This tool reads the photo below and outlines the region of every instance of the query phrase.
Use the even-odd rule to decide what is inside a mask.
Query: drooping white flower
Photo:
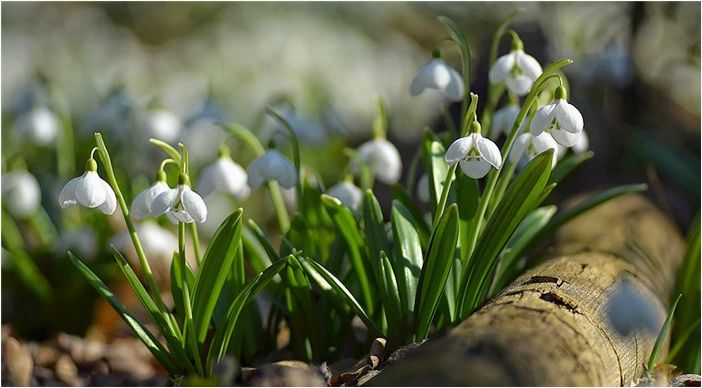
[[[172,143],[178,140],[181,132],[182,126],[180,119],[174,114],[168,110],[159,108],[148,112],[145,118],[145,128],[149,136],[155,138],[162,140],[168,143]]]
[[[55,252],[61,255],[65,255],[66,251],[70,250],[78,254],[81,259],[88,260],[92,260],[96,258],[98,251],[97,237],[94,231],[88,228],[81,228],[83,229],[74,230],[61,234],[55,246]]]
[[[402,171],[402,163],[399,152],[395,146],[385,139],[377,138],[362,144],[357,150],[358,154],[372,169],[376,178],[383,183],[390,185],[399,181]]]
[[[489,137],[494,140],[498,138],[502,134],[509,135],[520,111],[520,106],[511,103],[506,106],[496,111],[493,118],[492,125],[492,129]],[[523,130],[524,124],[527,120],[524,119],[520,127],[520,132]]]
[[[474,179],[479,179],[487,175],[491,167],[499,169],[502,162],[502,158],[499,148],[489,139],[483,137],[480,133],[480,126],[475,120],[471,126],[471,132],[468,136],[458,139],[451,144],[446,152],[445,159],[448,164],[452,166],[459,162],[461,170],[468,176]]]
[[[412,96],[418,96],[426,89],[434,89],[440,91],[445,97],[451,101],[459,101],[463,99],[464,95],[464,89],[463,80],[460,74],[443,60],[439,56],[438,52],[435,52],[432,60],[419,69],[412,81],[410,88],[410,92]]]
[[[266,153],[255,160],[248,166],[248,185],[254,189],[269,181],[276,181],[284,188],[289,188],[294,187],[298,179],[296,170],[292,163],[278,151],[274,149],[270,149]]]
[[[245,200],[249,195],[251,190],[247,183],[247,176],[246,172],[240,165],[236,163],[227,155],[221,155],[216,161],[205,168],[201,173],[198,181],[197,190],[202,196],[207,197],[215,191],[220,190],[229,193],[239,200]]]
[[[583,153],[587,152],[589,148],[589,139],[587,135],[587,132],[583,130],[580,136],[572,147],[572,149],[576,154]]]
[[[41,193],[39,185],[35,177],[27,171],[12,171],[2,175],[2,204],[11,215],[18,218],[24,218],[31,215],[40,207]]]
[[[187,177],[181,175],[179,179],[179,185],[175,188],[166,190],[157,196],[154,200],[151,206],[151,214],[155,216],[166,214],[169,220],[174,223],[182,222],[187,223],[203,223],[207,217],[207,208],[202,198],[195,192],[191,190]]]
[[[507,89],[514,94],[518,96],[526,95],[530,90],[534,82],[542,73],[542,69],[538,61],[531,56],[525,53],[523,49],[523,43],[515,37],[513,43],[511,52],[498,58],[490,70],[489,75],[490,83],[496,83],[505,82]]]
[[[416,193],[417,191],[417,196],[421,202],[426,203],[430,202],[430,195],[429,178],[427,174],[423,174],[419,180],[417,184]]]
[[[157,180],[153,185],[139,193],[134,199],[131,205],[131,215],[136,220],[144,219],[145,218],[152,214],[151,210],[154,200],[162,193],[170,189],[165,181],[165,173],[162,179],[157,179]],[[161,178],[161,174],[162,172],[159,173],[159,178]]]
[[[530,133],[523,133],[516,138],[509,154],[509,160],[515,165],[522,166],[535,157],[549,149],[553,149],[554,153],[552,163],[552,167],[555,166],[559,153],[558,144],[549,133],[543,131],[540,135],[534,136]]]
[[[327,194],[340,200],[345,206],[354,211],[358,209],[362,201],[362,192],[360,188],[356,186],[351,182],[347,181],[343,181],[338,183],[328,190]]]
[[[107,182],[100,178],[97,172],[97,164],[93,158],[89,159],[85,173],[81,176],[72,179],[64,186],[59,194],[58,201],[61,208],[67,208],[79,204],[88,208],[97,208],[106,215],[110,215],[116,210],[117,203],[114,191]]]
[[[56,114],[44,106],[34,108],[20,117],[17,124],[19,132],[25,139],[40,145],[48,145],[55,142],[59,132],[60,124]]]
[[[539,108],[532,119],[530,129],[531,133],[536,136],[547,130],[558,143],[566,147],[570,147],[575,145],[583,129],[584,125],[583,117],[577,108],[567,102],[565,88],[560,85],[556,90],[554,101]]]

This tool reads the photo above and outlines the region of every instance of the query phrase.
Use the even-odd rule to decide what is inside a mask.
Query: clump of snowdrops
[[[271,347],[256,340],[267,336],[269,344],[284,325],[290,333],[290,349],[297,358],[320,361],[344,355],[350,349],[362,349],[373,337],[386,337],[391,348],[427,338],[450,327],[470,315],[525,268],[528,249],[575,216],[616,196],[644,189],[640,185],[620,187],[603,192],[567,210],[544,204],[552,190],[576,167],[589,158],[582,114],[568,101],[568,84],[561,69],[572,61],[561,59],[544,68],[528,53],[517,33],[506,29],[514,13],[506,18],[494,35],[490,53],[490,85],[484,104],[470,90],[470,49],[459,27],[450,18],[439,18],[462,57],[462,75],[442,59],[438,48],[409,84],[411,94],[442,93],[446,103],[461,102],[460,123],[447,118],[443,128],[425,130],[404,185],[399,184],[403,162],[395,146],[386,139],[388,112],[380,99],[373,127],[373,138],[355,150],[347,149],[348,163],[344,179],[328,188],[309,166],[303,166],[294,122],[270,108],[267,113],[285,128],[291,157],[273,143],[266,148],[251,130],[231,122],[218,124],[257,156],[245,171],[223,142],[218,157],[196,177],[191,175],[188,148],[184,143],[175,148],[164,140],[150,139],[165,155],[152,185],[128,202],[117,183],[107,145],[98,132],[84,174],[68,182],[58,197],[61,208],[79,204],[111,215],[119,206],[138,260],[137,272],[117,249],[113,252],[117,263],[159,332],[154,333],[128,311],[93,271],[72,253],[71,261],[109,302],[171,375],[210,376],[225,354],[262,353]],[[242,199],[257,191],[265,191],[275,212],[279,233],[266,233],[239,208],[227,217],[201,253],[197,225],[207,220],[207,194],[220,190]],[[172,302],[163,300],[133,221],[164,215],[178,227],[178,249],[174,251],[169,274]],[[390,214],[384,214],[372,188],[375,181],[392,187],[393,199]],[[511,50],[498,58],[499,43],[504,36],[511,37]],[[265,316],[252,301],[267,300],[270,307]],[[354,330],[355,319],[361,320],[368,333],[358,336]],[[295,205],[285,206],[285,189]],[[192,240],[192,253],[185,252],[187,239]],[[168,185],[168,176],[177,178],[175,188]],[[103,167],[106,181],[96,172]]]

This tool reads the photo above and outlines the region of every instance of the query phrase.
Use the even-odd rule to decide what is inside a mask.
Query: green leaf
[[[243,240],[240,246],[236,251],[235,258],[229,268],[220,269],[227,272],[227,276],[220,293],[212,318],[216,327],[220,326],[225,318],[228,307],[246,285],[246,278],[243,245]]]
[[[125,307],[116,297],[113,293],[95,273],[69,251],[68,254],[69,258],[74,265],[92,285],[102,297],[106,299],[113,308],[154,356],[171,374],[177,374],[179,369],[175,366],[168,353],[150,331],[149,331],[130,314]]]
[[[358,226],[352,212],[347,208],[336,198],[323,194],[321,198],[335,225],[345,240],[347,245],[350,261],[359,282],[366,308],[373,315],[373,310],[374,300],[367,269],[363,254],[365,250],[363,237],[358,228]]]
[[[471,73],[470,75],[471,58],[470,47],[464,35],[453,20],[444,16],[439,16],[437,19],[445,26],[451,38],[458,47],[459,47],[461,54],[463,69],[464,90],[467,94],[470,89],[470,85]],[[465,114],[464,109],[463,109],[461,114]]]
[[[508,241],[500,259],[500,266],[497,274],[493,293],[499,292],[515,276],[514,266],[516,262],[521,256],[528,245],[533,238],[548,222],[558,209],[554,204],[536,209],[529,214],[520,224]]]
[[[392,189],[394,199],[402,203],[407,210],[409,210],[411,216],[412,222],[416,229],[419,235],[422,248],[424,250],[428,245],[430,234],[429,226],[423,217],[421,212],[418,208],[416,202],[411,197],[405,188],[397,184],[393,184]]]
[[[336,295],[340,298],[343,298],[356,314],[365,324],[368,329],[375,335],[384,335],[378,328],[355,298],[339,279],[338,279],[330,272],[320,264],[309,258],[301,258],[305,261],[320,275],[324,278],[331,287],[336,291]]]
[[[477,212],[480,196],[480,191],[478,185],[477,180],[470,178],[463,174],[458,174],[456,183],[457,197],[457,202],[459,209],[460,228],[459,241],[461,249],[461,261],[465,264],[469,259],[469,255],[470,235],[469,230],[474,227],[475,216]]]
[[[51,288],[49,283],[32,259],[24,249],[24,240],[20,231],[13,219],[3,209],[2,214],[2,236],[3,246],[7,249],[11,256],[12,271],[15,271],[22,284],[30,290],[43,301],[48,302],[51,298]]]
[[[385,298],[388,294],[388,286],[380,254],[383,252],[391,252],[386,231],[382,212],[379,204],[377,200],[370,189],[365,192],[362,205],[362,209],[363,229],[365,237],[367,254],[368,259],[377,287]]]
[[[251,219],[247,221],[248,227],[261,245],[265,250],[271,262],[276,261],[280,256],[266,236],[260,227]]]
[[[242,209],[238,209],[226,218],[219,227],[212,238],[204,254],[201,267],[198,271],[192,295],[193,323],[198,343],[204,343],[208,328],[228,272],[222,268],[230,268],[240,246],[242,227]]]
[[[429,183],[429,190],[433,212],[435,212],[443,190],[443,184],[447,174],[449,167],[445,160],[445,155],[446,149],[436,137],[434,133],[427,129],[424,133],[423,139],[422,156],[427,174]]]
[[[216,363],[225,353],[237,323],[240,314],[245,305],[254,299],[281,270],[286,267],[287,263],[286,259],[279,259],[264,271],[258,274],[254,280],[238,295],[227,311],[224,327],[216,332],[209,350],[207,362],[208,370],[211,370]]]
[[[273,259],[270,258],[269,253],[249,227],[242,229],[242,239],[244,251],[249,263],[254,271],[261,272],[271,264]]]
[[[121,253],[113,246],[113,254],[121,271],[130,284],[142,305],[157,326],[164,337],[171,352],[178,361],[191,372],[195,371],[193,367],[184,351],[184,345],[181,341],[176,331],[177,326],[174,327],[175,322],[170,315],[168,311],[160,311],[147,291],[138,278],[136,274]]]
[[[394,200],[392,206],[392,213],[391,217],[394,239],[395,253],[393,262],[394,266],[394,271],[397,276],[397,286],[400,292],[402,307],[406,322],[411,322],[414,313],[416,293],[420,275],[423,264],[423,257],[422,248],[418,232],[414,225],[411,213],[401,202]]]
[[[550,177],[549,183],[558,183],[560,182],[579,166],[586,161],[592,158],[595,154],[591,151],[588,152],[573,154],[567,156],[558,162],[556,166],[553,170]]]
[[[501,21],[493,36],[493,39],[490,47],[488,67],[491,69],[497,58],[500,40],[505,33],[508,27],[512,20],[523,9],[514,9]]]
[[[428,335],[431,323],[438,307],[447,280],[453,263],[458,237],[459,220],[457,204],[452,204],[446,210],[441,217],[431,238],[423,267],[420,276],[418,287],[419,292],[415,304],[416,319],[417,325],[416,330],[417,340],[425,339]]]
[[[517,227],[531,210],[537,206],[540,197],[545,187],[551,170],[553,150],[548,150],[533,159],[509,186],[502,201],[498,205],[486,225],[485,229],[481,235],[468,265],[464,268],[462,278],[462,287],[459,293],[459,310],[463,318],[473,312],[482,301],[489,287],[489,276],[493,273],[500,252]]]
[[[287,295],[286,302],[288,313],[286,320],[289,324],[292,335],[291,340],[293,348],[299,357],[305,357],[309,360],[316,360],[320,354],[324,328],[320,326],[317,318],[318,312],[312,299],[312,287],[298,258],[290,253],[287,257],[287,265],[282,276],[287,286],[286,291]]]
[[[179,164],[181,163],[181,156],[179,152],[173,147],[167,143],[161,140],[153,138],[150,138],[149,141],[152,144],[160,148],[174,160]]]
[[[660,347],[665,339],[673,317],[678,304],[683,294],[679,294],[667,316],[660,330],[649,358],[647,365],[647,370],[652,371],[655,365],[656,360],[660,351]]]
[[[379,259],[382,267],[382,272],[385,278],[386,289],[383,300],[383,306],[385,310],[388,326],[389,327],[388,334],[389,339],[393,345],[400,346],[404,341],[404,327],[405,317],[403,316],[399,290],[395,274],[391,263],[385,252],[381,250]]]

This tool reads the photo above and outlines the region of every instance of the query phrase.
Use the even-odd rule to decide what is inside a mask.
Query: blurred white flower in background
[[[197,190],[203,197],[207,197],[217,190],[225,192],[232,195],[240,201],[246,199],[249,195],[251,190],[247,183],[247,176],[246,172],[240,165],[233,161],[227,153],[220,156],[217,160],[203,169],[198,178]]]
[[[153,267],[153,273],[161,283],[168,280],[170,276],[170,265],[173,257],[173,253],[178,249],[178,242],[176,237],[173,232],[160,226],[156,222],[150,221],[139,223],[136,227],[136,231],[150,265]],[[109,244],[114,246],[117,250],[123,253],[132,267],[138,271],[142,269],[130,235],[126,230],[109,239]]]
[[[419,180],[417,184],[417,189],[416,187],[417,195],[418,199],[423,203],[427,203],[431,200],[430,195],[429,178],[427,174],[423,174]]]
[[[355,185],[351,182],[346,180],[336,184],[328,190],[326,194],[339,200],[345,206],[354,211],[357,211],[362,201],[363,194],[360,188]]]
[[[34,176],[28,172],[24,171],[10,171],[2,174],[2,205],[12,216],[19,218],[24,218],[32,215],[41,206],[41,193],[39,184]]]
[[[385,139],[375,138],[362,144],[357,150],[358,154],[370,167],[373,171],[376,178],[384,184],[391,185],[398,182],[401,176],[402,170],[402,161],[399,152],[395,146]]]
[[[492,129],[489,136],[492,140],[496,140],[501,134],[508,136],[511,131],[514,124],[520,111],[519,105],[512,103],[510,103],[495,112],[492,123]],[[525,124],[528,120],[525,118],[520,126],[519,132],[522,132]]]
[[[143,119],[147,136],[159,139],[172,144],[176,142],[179,138],[182,127],[180,119],[172,112],[162,108],[148,110]]]
[[[58,118],[55,113],[46,107],[40,106],[28,111],[18,118],[17,124],[17,129],[20,135],[27,141],[44,146],[49,145],[53,145],[57,138],[60,130],[60,123]]]
[[[435,53],[432,60],[418,70],[411,83],[410,92],[412,96],[417,96],[425,91],[425,89],[434,89],[439,91],[444,97],[453,102],[461,101],[464,96],[464,90],[463,79],[459,73],[440,58],[439,54]]]
[[[286,189],[294,187],[298,178],[295,168],[291,162],[279,152],[274,149],[270,149],[263,155],[253,161],[248,168],[248,185],[253,189],[257,188],[269,181],[277,181],[281,187]]]
[[[83,228],[67,232],[61,234],[56,244],[56,249],[55,249],[57,257],[65,257],[66,251],[70,250],[78,255],[79,259],[92,260],[96,258],[98,250],[97,239],[95,232],[89,228]]]

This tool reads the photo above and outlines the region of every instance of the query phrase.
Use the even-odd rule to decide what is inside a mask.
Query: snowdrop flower
[[[219,158],[213,163],[206,167],[200,174],[197,190],[205,197],[217,190],[224,191],[232,195],[239,200],[243,200],[247,198],[251,191],[247,183],[247,175],[244,169],[238,164],[233,161],[229,155],[229,150],[222,146]]]
[[[419,200],[424,203],[428,203],[430,200],[430,194],[429,179],[427,174],[423,174],[419,180],[417,184],[417,188],[416,189]]]
[[[576,142],[572,147],[573,150],[576,154],[583,153],[587,152],[589,148],[589,139],[585,131],[583,130],[580,135]]]
[[[566,101],[566,92],[564,86],[559,86],[554,93],[555,101],[539,108],[532,119],[530,128],[532,135],[537,136],[543,132],[548,131],[558,143],[566,147],[570,147],[576,144],[583,130],[584,123],[581,113],[572,105]]]
[[[518,136],[510,150],[509,159],[514,165],[523,165],[538,155],[550,149],[554,149],[554,154],[552,162],[552,166],[555,166],[557,160],[557,156],[559,152],[558,148],[558,144],[549,133],[543,131],[540,135],[534,136],[530,133],[525,133]]]
[[[82,176],[71,179],[63,188],[59,194],[58,201],[61,208],[67,208],[79,204],[88,208],[97,208],[103,213],[110,216],[116,209],[117,203],[114,191],[107,182],[100,178],[97,172],[97,163],[91,156],[86,165],[86,171]]]
[[[158,195],[153,201],[151,208],[151,214],[155,216],[166,214],[169,220],[173,223],[194,223],[192,222],[203,223],[207,217],[207,208],[202,198],[195,192],[191,190],[189,178],[184,175],[180,175],[177,188],[167,190]]]
[[[440,54],[438,50],[434,50],[433,59],[418,70],[412,81],[410,88],[410,92],[412,96],[418,96],[426,89],[434,89],[440,91],[445,97],[451,101],[459,101],[463,99],[464,93],[463,79],[459,73],[448,65],[444,60],[440,58]]]
[[[390,185],[398,182],[401,176],[402,170],[402,163],[399,152],[395,146],[384,138],[376,138],[362,144],[357,150],[358,154],[372,169],[376,178],[385,184]]]
[[[360,188],[354,185],[351,181],[346,180],[338,183],[327,191],[327,195],[337,198],[343,204],[351,210],[356,211],[359,207],[362,201],[362,192]]]
[[[52,111],[45,107],[36,107],[19,118],[18,123],[18,131],[23,137],[39,145],[48,145],[54,143],[59,133],[60,125],[58,118]]]
[[[292,188],[296,183],[298,178],[296,170],[292,163],[275,149],[270,149],[265,154],[254,160],[248,168],[248,185],[254,189],[269,181],[273,180],[278,182],[282,188]]]
[[[157,197],[164,192],[170,189],[166,182],[166,176],[163,170],[158,171],[156,182],[153,185],[139,193],[134,199],[131,206],[131,215],[136,220],[140,220],[145,218],[152,214],[152,204]]]
[[[511,52],[498,58],[490,70],[489,75],[490,83],[496,83],[505,82],[507,89],[514,94],[518,96],[524,96],[529,92],[534,82],[542,73],[542,69],[537,60],[523,51],[523,43],[514,33]]]
[[[71,250],[79,254],[82,259],[89,260],[94,260],[97,256],[98,250],[97,237],[94,231],[88,228],[81,228],[83,229],[75,230],[61,234],[56,244],[56,254],[61,255],[65,255],[67,250]]]
[[[174,251],[179,248],[177,240],[173,233],[153,222],[145,222],[136,226],[136,231],[145,253],[149,261],[156,259],[168,260],[170,262]],[[132,241],[131,237],[128,231],[124,231],[111,239],[110,244],[115,246],[115,248],[129,256],[137,257]]]
[[[502,158],[499,148],[490,139],[484,138],[481,134],[481,126],[475,119],[471,124],[469,135],[458,139],[451,144],[446,152],[445,159],[450,166],[460,163],[461,170],[468,176],[474,179],[479,179],[484,177],[489,171],[491,167],[499,169],[502,162]]]
[[[2,203],[9,213],[15,217],[20,218],[24,218],[33,214],[40,207],[41,193],[39,185],[35,177],[27,171],[14,171],[2,174]]]
[[[508,136],[511,131],[514,124],[520,111],[520,107],[516,104],[511,103],[495,112],[492,124],[492,130],[489,137],[494,140],[498,138],[502,133]],[[520,127],[520,133],[523,129],[524,123],[528,120],[524,119]]]
[[[149,136],[155,138],[160,139],[168,143],[172,143],[178,140],[182,127],[180,119],[176,115],[169,111],[161,108],[151,110],[146,114],[145,121],[145,129]]]

